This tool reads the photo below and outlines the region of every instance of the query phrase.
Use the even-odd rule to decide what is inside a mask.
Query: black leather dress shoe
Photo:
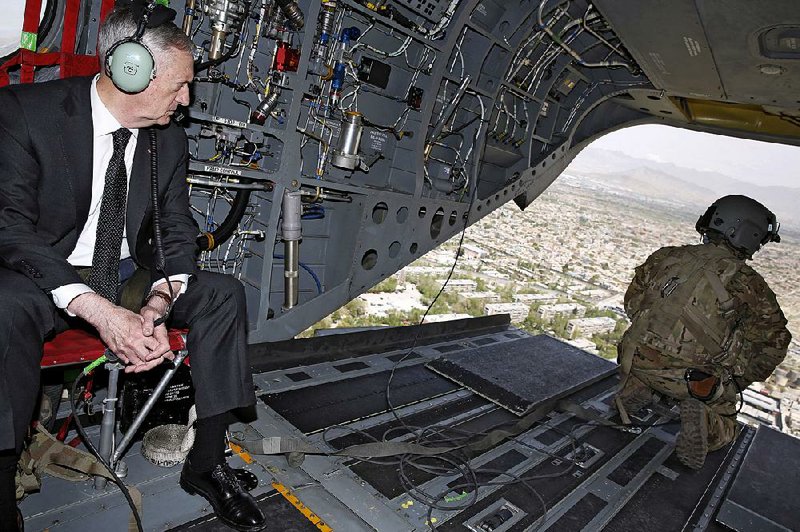
[[[242,484],[232,469],[224,462],[216,466],[209,472],[204,473],[193,470],[187,458],[181,473],[180,484],[183,489],[191,495],[198,494],[207,499],[212,506],[218,518],[233,529],[245,532],[256,532],[264,529],[266,525],[266,518],[257,505],[255,500]]]

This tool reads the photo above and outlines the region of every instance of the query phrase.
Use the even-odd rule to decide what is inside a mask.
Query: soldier
[[[696,229],[702,236],[703,244],[661,248],[638,267],[624,298],[625,310],[632,322],[618,346],[621,383],[615,402],[624,423],[630,423],[629,415],[661,396],[680,403],[681,429],[676,442],[676,455],[682,463],[693,469],[701,469],[708,452],[724,447],[738,436],[737,413],[737,395],[753,382],[766,380],[784,358],[791,338],[784,316],[774,294],[762,277],[745,262],[767,242],[780,242],[777,222],[773,213],[753,199],[738,194],[720,198],[697,220]]]

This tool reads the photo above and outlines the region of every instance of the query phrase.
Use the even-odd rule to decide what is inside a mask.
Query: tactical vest
[[[689,367],[704,368],[719,376],[723,371],[731,375],[740,375],[743,370],[737,360],[741,341],[737,332],[741,303],[729,294],[725,287],[731,279],[744,265],[744,261],[735,258],[726,249],[711,245],[677,247],[657,264],[651,272],[638,311],[633,317],[632,325],[625,334],[620,345],[620,362],[624,372],[629,371],[636,349],[650,353],[650,357],[637,357],[636,365],[648,369],[685,368]]]

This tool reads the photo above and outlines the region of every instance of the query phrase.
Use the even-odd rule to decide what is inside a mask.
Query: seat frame
[[[116,422],[116,404],[118,400],[118,391],[119,373],[125,367],[97,336],[79,329],[72,329],[59,334],[44,345],[44,352],[41,364],[41,368],[50,368],[97,360],[101,355],[106,355],[107,361],[104,366],[109,371],[108,394],[103,400],[99,450],[100,455],[119,476],[123,477],[127,475],[127,465],[120,459],[145,419],[165,390],[179,367],[187,359],[186,338],[187,330],[173,329],[169,331],[170,348],[175,352],[175,360],[168,362],[170,366],[119,442],[115,446]],[[108,481],[102,477],[95,477],[94,483],[95,489],[104,489]]]

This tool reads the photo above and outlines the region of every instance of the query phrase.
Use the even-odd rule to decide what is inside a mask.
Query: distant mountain
[[[716,193],[709,189],[679,178],[667,172],[644,166],[616,171],[612,173],[602,173],[582,171],[577,174],[611,187],[623,190],[643,198],[651,198],[681,205],[706,206],[717,197]]]
[[[800,212],[797,208],[800,203],[800,189],[776,186],[760,186],[734,179],[721,173],[698,170],[661,162],[633,157],[621,152],[588,147],[576,158],[567,170],[571,174],[596,179],[611,187],[623,189],[643,197],[683,204],[705,206],[719,197],[728,194],[745,194],[759,201],[772,210],[784,225],[793,229],[800,229]]]
[[[653,165],[653,162],[646,159],[633,157],[621,152],[596,148],[590,146],[582,151],[571,163],[569,168],[575,173],[581,173],[588,172],[602,174],[607,174],[622,171],[632,170],[638,167]]]

